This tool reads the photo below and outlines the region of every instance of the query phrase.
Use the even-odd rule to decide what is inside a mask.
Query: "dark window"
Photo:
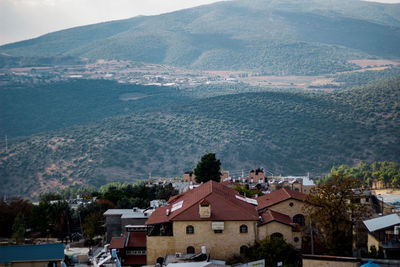
[[[277,232],[276,232],[272,234],[271,237],[272,238],[283,238],[283,235],[281,233]]]
[[[158,257],[156,262],[160,264],[161,266],[163,264],[164,260],[164,258],[163,257],[159,257],[159,259]]]
[[[190,225],[186,227],[186,234],[194,234],[194,227],[191,225]]]
[[[298,224],[302,226],[306,225],[305,224],[305,218],[302,214],[298,214],[293,217],[293,222]]]
[[[294,189],[296,190],[294,191],[299,192],[299,189],[297,188]]]
[[[193,246],[189,246],[188,248],[187,246],[187,254],[195,254],[195,250]]]
[[[299,238],[297,237],[295,237],[294,240],[295,243],[299,242]]]
[[[224,231],[222,230],[214,230],[214,233],[218,234],[216,233],[222,233]]]
[[[292,203],[291,201],[289,204],[290,207],[293,207],[294,205],[293,201]]]
[[[248,247],[244,245],[240,247],[240,254],[245,254],[248,248]]]
[[[247,225],[241,225],[240,228],[240,233],[248,233],[248,229]]]

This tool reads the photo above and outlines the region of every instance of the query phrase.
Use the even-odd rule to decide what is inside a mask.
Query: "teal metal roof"
[[[369,260],[368,263],[362,265],[359,267],[381,267],[378,265],[373,263],[372,260]]]
[[[0,264],[22,261],[35,261],[60,260],[64,259],[64,243],[55,243],[53,244],[26,245],[10,246],[0,246]]]

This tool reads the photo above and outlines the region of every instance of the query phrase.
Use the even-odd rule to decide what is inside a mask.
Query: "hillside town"
[[[318,222],[314,222],[309,213],[311,201],[308,196],[318,188],[313,179],[307,176],[267,176],[264,168],[256,168],[239,177],[231,177],[228,171],[221,170],[218,181],[197,182],[195,171],[186,171],[181,179],[149,179],[146,183],[147,189],[156,186],[171,186],[177,189],[178,194],[171,196],[168,200],[152,199],[148,208],[135,207],[124,209],[109,208],[104,213],[104,235],[96,237],[101,241],[94,245],[84,246],[78,245],[83,236],[80,232],[72,238],[64,240],[44,239],[38,243],[13,246],[0,246],[0,266],[65,266],[85,264],[95,266],[228,266],[271,266],[262,258],[251,261],[235,263],[234,258],[244,259],[254,245],[267,240],[280,240],[291,247],[298,254],[303,266],[320,266],[321,262],[327,266],[359,266],[370,258],[384,266],[394,266],[399,263],[400,241],[399,237],[400,223],[399,212],[391,205],[369,191],[352,188],[355,198],[348,199],[343,203],[357,203],[358,209],[368,211],[368,217],[364,216],[361,224],[355,225],[353,233],[356,238],[351,244],[353,253],[352,257],[334,256],[326,256],[329,251],[319,239],[321,234],[316,230]],[[97,200],[84,198],[79,197],[68,202],[71,209],[89,205]],[[282,267],[283,258],[277,264]],[[58,199],[51,202],[56,204]]]

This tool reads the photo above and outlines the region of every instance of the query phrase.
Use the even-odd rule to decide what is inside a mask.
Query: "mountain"
[[[0,52],[15,56],[43,56],[64,55],[98,59],[122,59],[205,69],[259,70],[269,74],[285,74],[310,75],[356,69],[355,65],[348,63],[349,59],[373,57],[386,58],[400,58],[400,4],[382,4],[352,0],[327,0],[323,1],[311,0],[298,1],[294,0],[240,0],[217,3],[155,16],[142,16],[129,19],[85,26],[51,33],[34,39],[1,46]]]
[[[235,172],[261,166],[276,174],[307,174],[316,175],[328,172],[333,165],[352,164],[362,161],[370,162],[383,159],[398,162],[400,151],[400,78],[398,77],[328,94],[279,92],[254,92],[223,95],[207,98],[198,98],[173,105],[165,106],[160,110],[139,110],[134,113],[112,117],[88,124],[40,134],[27,138],[13,139],[5,150],[3,141],[0,156],[0,175],[2,183],[0,194],[34,196],[40,192],[62,188],[71,185],[99,185],[112,181],[133,181],[151,176],[177,176],[193,168],[203,154],[215,151],[224,168]]]

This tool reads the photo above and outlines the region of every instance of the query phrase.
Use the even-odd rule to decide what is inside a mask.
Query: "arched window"
[[[194,227],[192,225],[188,225],[186,228],[186,234],[194,234]]]
[[[298,237],[294,237],[294,241],[295,243],[299,242],[299,238]]]
[[[240,233],[248,233],[248,229],[247,225],[241,225],[240,228]]]
[[[189,246],[188,248],[187,246],[187,254],[195,254],[195,248],[193,246]]]
[[[272,234],[271,237],[272,238],[283,238],[283,235],[281,233],[277,232],[276,232]]]
[[[305,218],[302,214],[298,214],[293,217],[293,222],[298,224],[302,226],[306,225],[305,224]]]
[[[244,245],[240,247],[240,254],[245,254],[248,248],[248,247]]]

